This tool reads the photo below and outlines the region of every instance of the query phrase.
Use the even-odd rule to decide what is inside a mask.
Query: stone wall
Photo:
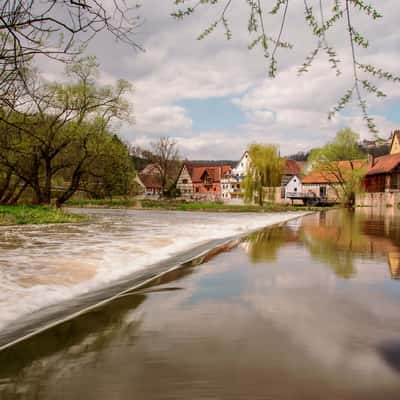
[[[396,192],[390,191],[392,192],[384,192],[366,193],[356,194],[356,206],[362,206],[380,208],[394,207],[397,208],[400,203],[400,192]]]

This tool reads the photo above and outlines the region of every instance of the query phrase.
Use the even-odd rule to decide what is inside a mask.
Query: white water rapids
[[[87,210],[83,212],[95,215],[94,219],[84,224],[37,225],[5,227],[0,227],[0,331],[12,322],[41,309],[106,286],[119,278],[210,240],[232,236],[298,217],[305,213],[208,213],[118,210]]]

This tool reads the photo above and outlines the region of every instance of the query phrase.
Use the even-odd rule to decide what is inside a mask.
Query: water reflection
[[[296,231],[289,228],[286,226],[279,226],[259,232],[252,233],[248,238],[244,244],[245,249],[253,263],[274,262],[277,258],[278,251],[285,243],[298,241],[298,235]]]
[[[388,214],[377,214],[375,209],[357,209],[356,211],[346,210],[322,212],[305,218],[300,226],[294,226],[290,224],[269,229],[250,235],[244,246],[252,263],[272,262],[276,261],[279,249],[289,243],[300,242],[306,247],[312,257],[330,268],[339,277],[347,279],[353,277],[357,274],[356,261],[360,259],[385,259],[388,264],[391,279],[400,279],[400,214],[392,211]]]
[[[81,316],[36,336],[33,340],[27,340],[13,347],[0,352],[0,399],[33,399],[40,398],[43,383],[50,379],[54,379],[59,370],[60,359],[65,364],[63,368],[77,368],[82,367],[82,358],[91,359],[100,355],[102,350],[110,346],[116,335],[127,344],[133,345],[135,340],[135,333],[140,325],[140,319],[130,319],[129,315],[146,299],[146,295],[134,295],[120,300],[103,308]]]
[[[236,248],[231,244],[167,274],[138,291],[129,293],[110,304],[30,339],[0,354],[0,399],[83,399],[88,400],[133,399],[201,399],[258,400],[271,398],[279,400],[310,400],[329,399],[352,400],[397,399],[400,388],[399,295],[386,290],[399,287],[389,278],[399,270],[388,266],[387,250],[396,255],[400,253],[393,222],[382,223],[380,217],[372,218],[362,213],[327,212],[253,234]],[[367,264],[371,271],[379,271],[379,278],[366,282],[360,279]]]
[[[175,292],[183,289],[175,284],[192,273],[199,260],[192,263],[188,262],[183,268],[171,271],[139,290],[123,295],[115,301],[46,331],[32,338],[0,352],[0,399],[15,400],[23,400],[38,399],[44,396],[44,383],[48,380],[57,380],[61,362],[63,365],[62,369],[73,370],[81,368],[87,364],[96,362],[104,351],[115,346],[124,346],[129,348],[134,346],[141,323],[140,307],[150,293]],[[226,247],[219,251],[227,251]]]

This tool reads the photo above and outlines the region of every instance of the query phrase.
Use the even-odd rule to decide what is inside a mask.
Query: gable
[[[399,139],[400,131],[394,131],[393,134],[393,136],[391,144],[390,153],[391,155],[400,153],[400,141]]]
[[[183,165],[183,166],[177,180],[178,184],[192,184],[192,179],[189,170],[186,165]]]

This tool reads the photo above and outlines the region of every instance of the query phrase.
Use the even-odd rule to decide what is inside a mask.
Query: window
[[[183,179],[182,182],[183,184],[187,184],[188,183],[188,179]]]
[[[199,188],[197,186],[196,188],[196,193],[200,192],[199,191]]]
[[[400,189],[400,175],[398,174],[393,174],[391,177],[391,189],[396,189],[394,190]]]

